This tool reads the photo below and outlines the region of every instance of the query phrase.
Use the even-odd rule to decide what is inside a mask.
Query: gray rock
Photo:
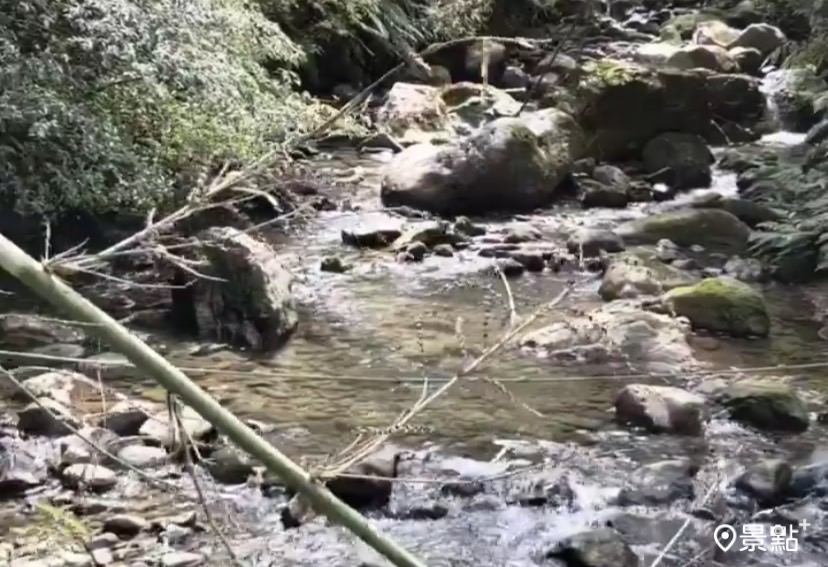
[[[148,420],[150,415],[155,411],[152,405],[145,402],[134,400],[125,400],[116,403],[107,409],[106,415],[101,418],[100,426],[108,429],[121,436],[134,436],[138,434],[142,425]]]
[[[169,456],[165,449],[158,447],[139,445],[128,445],[117,452],[118,459],[137,469],[145,469],[158,467],[167,463]]]
[[[249,456],[234,447],[229,446],[225,446],[213,452],[207,462],[206,467],[212,476],[218,481],[225,484],[244,484],[254,472],[254,468],[253,463]]]
[[[712,166],[716,160],[703,138],[698,135],[672,132],[659,135],[646,144],[643,151],[643,161],[645,170],[652,175],[654,180],[660,181],[677,190],[709,187],[712,181]]]
[[[67,407],[72,407],[81,400],[100,398],[101,385],[82,374],[66,370],[60,370],[40,374],[25,380],[22,384],[30,393],[39,398],[49,398]],[[28,401],[28,394],[21,390],[15,393],[15,398]]]
[[[105,450],[109,450],[111,446],[118,438],[115,433],[106,429],[86,426],[79,430],[80,436],[75,434],[67,436],[59,440],[61,454],[60,459],[62,465],[84,464],[98,461],[103,457],[93,447],[84,440],[81,436],[91,441]]]
[[[664,432],[688,435],[698,435],[702,433],[706,419],[705,401],[703,397],[675,387],[638,384],[631,384],[622,389],[615,400],[616,416],[619,421],[642,427],[654,432]]]
[[[293,277],[270,245],[234,228],[228,227],[206,229],[201,235],[202,249],[211,264],[214,275],[226,280],[216,284],[222,309],[215,305],[213,313],[223,313],[229,309],[245,318],[244,325],[251,333],[238,329],[232,334],[246,337],[257,336],[256,347],[262,350],[270,350],[279,346],[294,332],[298,325],[298,314],[292,290]],[[221,321],[225,324],[238,324],[238,321]]]
[[[508,211],[529,211],[550,203],[556,198],[558,187],[566,176],[583,143],[580,128],[570,116],[554,109],[547,109],[517,118],[500,118],[484,126],[467,138],[448,145],[417,144],[396,155],[386,168],[382,183],[381,198],[384,206],[407,206],[443,215],[473,214]]]
[[[0,437],[0,498],[15,497],[24,493],[29,489],[34,488],[44,483],[48,478],[48,466],[54,453],[52,444],[41,440],[24,441],[15,437]]]
[[[82,342],[85,337],[84,333],[76,326],[49,319],[33,314],[24,314],[8,313],[0,317],[0,337],[5,345],[11,348],[20,349],[60,343],[68,344]]]
[[[363,223],[352,229],[342,231],[341,238],[343,243],[352,246],[359,248],[383,248],[391,245],[395,240],[401,236],[404,226],[403,221],[396,219],[386,219],[381,221],[367,222]]]
[[[118,480],[117,475],[111,470],[98,464],[78,464],[71,465],[62,471],[61,476],[62,482],[68,487],[74,489],[86,489],[98,492],[106,491],[116,487]]]
[[[168,447],[174,442],[174,432],[169,420],[169,412],[163,411],[156,413],[142,425],[139,431],[140,435],[146,437],[161,446]],[[183,428],[194,441],[202,440],[214,433],[213,426],[205,420],[194,410],[188,406],[182,406],[180,413],[180,418]]]
[[[699,464],[689,459],[675,459],[645,465],[640,467],[630,475],[631,485],[623,487],[619,495],[618,500],[620,505],[651,506],[667,505],[681,499],[692,500],[694,496],[693,478],[699,470]]]
[[[618,235],[611,231],[598,229],[581,229],[569,237],[566,244],[569,253],[578,255],[583,254],[584,257],[595,257],[600,256],[602,252],[611,253],[621,252],[625,249],[623,241]]]
[[[787,494],[791,486],[793,478],[793,469],[788,462],[778,459],[770,459],[755,464],[743,473],[735,482],[735,486],[754,497],[764,506],[771,506],[782,501]]]
[[[115,534],[122,537],[133,537],[149,528],[149,523],[142,517],[129,514],[118,514],[108,518],[103,522],[102,531]]]
[[[639,567],[640,563],[637,556],[617,532],[608,528],[597,528],[576,535],[562,541],[546,554],[546,558],[555,558],[563,560],[568,565],[580,567]]]
[[[80,428],[80,423],[65,406],[50,398],[39,398],[37,403],[33,402],[28,405],[18,413],[18,428],[21,432],[31,435],[38,435],[54,437],[58,437],[71,434],[73,429]]]
[[[120,540],[116,534],[109,532],[104,532],[93,537],[88,541],[87,541],[85,545],[88,550],[93,551],[99,549],[112,548],[116,546],[120,543]]]

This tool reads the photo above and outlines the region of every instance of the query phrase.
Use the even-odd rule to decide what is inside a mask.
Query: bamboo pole
[[[135,366],[145,371],[169,391],[177,395],[187,404],[244,450],[261,461],[268,470],[275,474],[293,489],[303,494],[317,511],[345,527],[398,567],[426,567],[424,563],[376,528],[358,512],[340,500],[324,486],[313,481],[309,474],[258,435],[229,411],[225,409],[177,368],[118,323],[46,269],[0,233],[0,266],[45,300],[80,321],[91,323],[90,330],[129,359]]]

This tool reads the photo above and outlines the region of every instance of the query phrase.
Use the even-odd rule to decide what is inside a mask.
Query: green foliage
[[[268,21],[245,0],[192,0],[184,3],[173,0],[26,0],[0,4],[0,82],[3,86],[0,96],[0,200],[24,212],[52,214],[75,207],[97,212],[167,207],[189,191],[194,181],[222,158],[250,159],[295,130],[308,127],[312,119],[302,120],[309,110],[307,99],[293,92],[295,78],[288,71],[302,61],[302,51],[276,24]],[[274,81],[260,64],[267,60],[280,69]]]

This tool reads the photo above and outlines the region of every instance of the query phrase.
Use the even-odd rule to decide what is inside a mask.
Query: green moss
[[[695,327],[726,333],[736,336],[768,336],[770,329],[770,320],[764,300],[760,292],[745,283],[730,277],[708,278],[694,285],[679,287],[669,291],[662,298],[665,305],[677,315],[687,317]]]
[[[734,419],[750,425],[759,429],[772,430],[793,431],[798,432],[806,430],[809,424],[808,412],[803,402],[789,385],[772,382],[765,380],[743,380],[734,384],[725,392],[723,402]]]

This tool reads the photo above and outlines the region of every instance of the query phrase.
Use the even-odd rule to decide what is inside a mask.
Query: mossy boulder
[[[393,207],[404,206],[449,216],[511,211],[516,212],[528,211],[553,203],[583,145],[583,135],[572,117],[556,109],[547,109],[516,118],[499,118],[480,128],[468,137],[447,145],[419,144],[407,148],[395,156],[387,166],[383,177],[380,196],[384,205]]]
[[[655,69],[627,62],[604,59],[585,66],[575,95],[578,111],[577,119],[584,129],[589,144],[588,151],[590,155],[609,161],[619,161],[639,158],[644,145],[660,134],[667,132],[685,132],[699,135],[712,143],[723,143],[721,129],[715,126],[714,121],[724,119],[749,129],[763,116],[765,105],[758,80],[745,75],[718,74],[705,70],[683,70],[666,67]]]
[[[809,427],[809,417],[805,404],[790,385],[767,379],[748,379],[738,381],[720,392],[719,399],[729,411],[732,418],[761,430],[772,431],[803,432]]]
[[[751,232],[749,227],[732,214],[720,209],[700,208],[702,209],[689,208],[652,215],[624,223],[615,230],[627,243],[654,244],[663,239],[670,240],[679,246],[687,247],[697,245],[714,250],[737,253],[742,251],[745,247]]]
[[[781,212],[766,205],[746,199],[725,197],[715,193],[702,196],[692,202],[692,206],[696,208],[720,208],[734,215],[750,227],[754,227],[760,223],[780,221],[784,218]]]
[[[738,337],[747,336],[767,336],[770,331],[770,319],[762,294],[747,284],[731,277],[722,276],[703,280],[693,285],[674,288],[662,295],[662,304],[677,315],[687,317],[694,327],[725,333]]]
[[[664,263],[657,256],[656,252],[647,250],[635,250],[614,255],[604,273],[598,294],[606,301],[622,298],[630,298],[649,295],[658,295],[670,289],[695,283],[699,279],[689,273]]]

